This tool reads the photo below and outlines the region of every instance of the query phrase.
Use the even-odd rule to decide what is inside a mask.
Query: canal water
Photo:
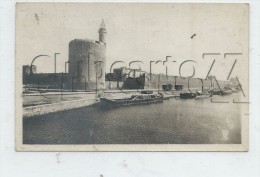
[[[24,144],[241,144],[241,117],[240,104],[236,104],[232,103],[232,95],[223,97],[221,96],[213,96],[213,100],[228,101],[231,103],[212,103],[210,98],[202,99],[190,99],[184,100],[172,98],[161,103],[155,104],[137,106],[123,107],[107,110],[103,110],[96,106],[82,108],[43,115],[30,118],[23,121],[23,140]]]

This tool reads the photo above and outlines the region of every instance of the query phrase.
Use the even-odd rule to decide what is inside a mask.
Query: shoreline
[[[62,111],[79,108],[91,106],[97,103],[96,96],[96,92],[79,92],[64,92],[60,93],[54,92],[36,93],[22,94],[24,100],[23,105],[23,119],[30,118],[34,116],[57,112]],[[106,90],[102,92],[104,92],[108,97],[113,98],[124,98],[129,97],[129,93],[140,93],[140,90]],[[160,92],[164,92],[164,98],[165,100],[173,98],[178,97],[181,91],[177,91],[175,90],[171,91],[167,91],[159,90]],[[158,89],[148,89],[154,91],[158,91]],[[192,89],[197,89],[196,87]]]

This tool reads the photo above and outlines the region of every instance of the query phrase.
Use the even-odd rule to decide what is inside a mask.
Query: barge
[[[99,104],[102,107],[109,108],[113,107],[128,106],[144,104],[161,103],[162,103],[164,99],[163,100],[163,95],[160,93],[154,94],[150,94],[150,91],[149,94],[143,94],[133,95],[129,98],[111,99],[103,97],[103,99],[101,96]]]

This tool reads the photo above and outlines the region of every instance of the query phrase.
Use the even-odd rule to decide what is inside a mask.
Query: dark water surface
[[[241,144],[241,125],[240,121],[241,117],[240,108],[240,104],[228,103],[211,103],[210,98],[202,99],[196,99],[180,100],[172,98],[171,100],[166,100],[162,103],[138,106],[124,107],[108,110],[102,110],[95,106],[48,114],[23,120],[23,140],[24,144],[169,144],[221,144],[225,143],[230,144]],[[222,99],[221,96],[214,96],[213,99]],[[224,98],[232,101],[232,96]]]

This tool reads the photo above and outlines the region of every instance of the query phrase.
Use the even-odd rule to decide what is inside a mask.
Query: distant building
[[[30,78],[28,78],[30,75],[32,70],[32,73],[36,73],[36,66],[34,65],[30,67],[29,65],[23,65],[23,70],[22,68],[23,72],[22,70],[23,78],[23,83],[27,83],[29,80],[28,79]]]
[[[26,76],[30,75],[31,70],[33,72],[31,73],[36,73],[36,67],[34,64],[31,68],[29,65],[23,65],[23,74],[24,76],[28,75]]]
[[[128,78],[137,78],[143,75],[145,72],[140,69],[133,69],[125,67],[119,67],[121,68],[117,68],[113,69],[113,73],[107,73],[106,76],[106,81],[124,81]]]
[[[140,69],[133,69],[125,67],[119,67],[121,68],[117,68],[113,69],[113,73],[107,73],[106,76],[106,80],[109,89],[144,89],[145,85],[145,72]]]

